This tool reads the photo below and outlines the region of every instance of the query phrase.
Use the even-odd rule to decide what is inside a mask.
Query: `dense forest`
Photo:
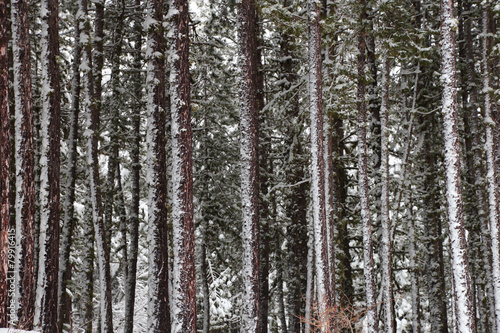
[[[40,332],[259,333],[367,332],[500,333],[500,2],[491,0],[189,0],[0,0],[0,327]]]

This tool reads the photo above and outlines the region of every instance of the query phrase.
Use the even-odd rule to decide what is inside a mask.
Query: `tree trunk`
[[[12,3],[12,26],[13,38],[14,72],[15,126],[16,137],[15,141],[16,167],[16,202],[15,206],[16,224],[16,260],[14,269],[16,273],[16,296],[14,301],[18,311],[18,327],[29,330],[33,328],[34,306],[35,301],[34,282],[34,231],[35,197],[33,141],[33,118],[30,57],[28,8],[28,1],[21,0]]]
[[[60,331],[64,330],[64,325],[70,323],[71,309],[72,308],[70,295],[66,291],[67,283],[72,277],[69,259],[73,241],[73,231],[75,223],[74,210],[77,160],[78,154],[77,149],[78,127],[78,123],[80,107],[80,72],[79,68],[80,64],[81,49],[80,40],[80,20],[76,19],[77,15],[77,6],[75,12],[74,37],[75,39],[73,52],[74,58],[72,65],[72,81],[71,100],[68,142],[68,162],[65,174],[65,191],[63,199],[63,214],[64,214],[61,232],[61,240],[59,256],[58,293],[58,326]]]
[[[325,189],[324,185],[325,169],[324,160],[322,90],[321,55],[320,9],[316,1],[311,0],[308,2],[309,12],[309,60],[309,95],[311,130],[311,178],[314,236],[315,258],[318,301],[318,305],[317,309],[320,323],[320,332],[327,332],[331,329],[333,324],[330,320],[329,315],[332,308],[328,251],[327,226],[325,206]]]
[[[148,36],[146,50],[147,72],[146,84],[147,98],[147,119],[148,125],[146,138],[149,155],[147,167],[148,201],[148,216],[149,266],[149,275],[148,279],[149,291],[148,316],[148,333],[170,332],[170,317],[168,283],[168,252],[167,219],[166,153],[165,148],[166,144],[165,129],[166,122],[165,77],[165,68],[164,57],[165,53],[163,25],[164,1],[160,0],[151,0],[146,3],[147,8],[146,17]]]
[[[9,24],[8,22],[6,0],[0,0],[0,162],[0,263],[0,280],[6,283],[0,283],[0,327],[8,327],[7,305],[8,299],[8,290],[10,274],[8,264],[9,244],[10,214],[10,176],[11,148],[9,101],[9,91],[8,54],[7,50],[8,40],[8,30]]]
[[[358,140],[358,172],[359,192],[361,208],[361,216],[363,223],[363,257],[365,286],[367,323],[368,333],[376,333],[378,330],[378,324],[376,298],[376,291],[374,270],[373,255],[372,222],[370,210],[368,182],[367,148],[366,135],[367,118],[365,72],[365,58],[366,44],[365,46],[366,33],[361,29],[358,38]],[[363,11],[361,15],[361,22],[365,19],[366,13]]]
[[[389,105],[389,91],[390,69],[388,56],[384,54],[383,65],[382,80],[381,84],[382,88],[382,99],[380,111],[381,129],[381,160],[380,177],[382,187],[381,192],[381,206],[382,250],[382,277],[383,299],[383,306],[385,311],[384,324],[385,332],[392,333],[396,330],[395,324],[392,271],[392,254],[391,225],[389,214],[390,209],[389,192],[389,141],[388,121]]]
[[[84,23],[82,27],[80,38],[82,45],[81,67],[83,74],[82,78],[83,98],[82,108],[86,118],[86,125],[87,129],[84,134],[87,146],[87,161],[88,177],[90,189],[92,216],[95,238],[99,272],[100,302],[100,322],[101,332],[106,333],[113,331],[112,314],[111,284],[109,254],[102,213],[102,206],[99,174],[98,157],[98,139],[99,135],[98,128],[100,112],[95,103],[93,78],[92,71],[92,58],[90,32],[90,20],[88,13],[87,0],[79,0],[79,15],[83,16]]]
[[[260,295],[259,286],[259,194],[258,181],[259,177],[258,162],[258,146],[257,125],[258,119],[257,108],[255,99],[256,95],[256,73],[255,53],[256,49],[256,12],[254,0],[242,0],[238,7],[239,23],[238,41],[239,45],[240,79],[239,97],[240,107],[240,134],[241,182],[241,188],[243,223],[242,235],[243,243],[243,282],[244,288],[241,333],[260,333],[259,320],[260,315],[259,300]]]
[[[39,258],[37,286],[36,308],[34,322],[44,332],[57,332],[58,288],[59,256],[59,228],[60,206],[60,102],[61,97],[60,88],[60,78],[57,57],[59,53],[58,14],[58,0],[44,0],[41,5],[43,14],[41,35],[42,41],[42,84],[44,88],[42,92],[41,137],[41,167],[40,202],[41,216],[39,246]]]
[[[171,128],[173,155],[172,153],[173,221],[173,245],[174,261],[173,278],[172,331],[182,333],[196,333],[196,312],[195,257],[193,206],[192,136],[191,123],[190,96],[189,51],[189,13],[187,0],[175,0],[171,3],[173,12],[171,31],[174,39],[172,44],[170,53],[174,59],[171,65],[170,80],[170,92],[172,121]]]
[[[456,307],[457,328],[460,333],[475,332],[475,315],[473,308],[469,270],[463,216],[463,203],[461,191],[460,164],[460,147],[458,127],[457,85],[456,72],[456,44],[454,10],[453,2],[449,0],[441,0],[441,29],[442,81],[443,85],[442,100],[442,111],[444,115],[444,126],[445,158],[447,186],[448,217],[449,233],[451,247],[452,271],[455,287],[454,295]]]

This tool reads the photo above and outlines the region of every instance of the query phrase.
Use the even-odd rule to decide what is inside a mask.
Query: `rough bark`
[[[28,4],[26,0],[12,2],[12,29],[14,64],[15,131],[16,135],[15,143],[16,173],[16,200],[15,204],[16,226],[16,259],[15,266],[17,291],[14,300],[17,311],[19,328],[32,329],[33,325],[35,296],[34,283],[34,227],[35,205],[35,183],[33,145],[33,118],[29,32]]]
[[[374,333],[378,331],[378,319],[376,301],[376,294],[373,255],[372,222],[370,208],[368,182],[367,141],[366,139],[367,125],[366,91],[365,76],[365,70],[366,34],[362,29],[358,34],[358,90],[358,172],[359,192],[361,208],[361,215],[363,226],[363,255],[366,305],[367,327],[369,333]],[[361,22],[365,19],[366,13],[363,11],[361,15]]]
[[[165,149],[166,143],[165,131],[166,121],[165,78],[165,63],[164,56],[165,52],[163,24],[164,1],[160,0],[146,1],[146,21],[150,25],[145,27],[148,33],[146,54],[147,68],[146,86],[147,94],[147,103],[146,107],[148,124],[146,141],[148,146],[147,166],[148,204],[148,217],[149,267],[149,275],[148,333],[170,332],[170,316],[168,286],[168,252],[167,219],[166,153]]]
[[[36,308],[34,322],[43,332],[54,332],[58,330],[57,320],[58,300],[59,248],[60,187],[60,110],[61,106],[60,77],[57,58],[59,54],[58,0],[43,0],[42,5],[42,28],[41,35],[42,50],[41,54],[42,62],[42,88],[41,141],[41,157],[40,161],[41,167],[40,202],[41,216],[39,246],[39,258],[37,286]]]
[[[441,32],[442,80],[443,87],[442,96],[442,110],[444,117],[443,125],[445,148],[445,158],[447,191],[446,195],[448,206],[448,222],[452,262],[451,266],[455,288],[454,296],[458,331],[462,333],[469,332],[475,332],[475,315],[473,308],[469,268],[465,235],[463,213],[463,202],[461,190],[460,159],[460,145],[458,127],[457,85],[456,70],[456,41],[455,28],[457,24],[453,14],[454,8],[452,0],[441,0]]]
[[[175,13],[171,20],[171,31],[173,38],[170,52],[173,57],[170,74],[171,127],[172,145],[173,152],[172,156],[173,218],[173,251],[174,255],[172,311],[172,331],[182,333],[196,333],[196,312],[195,257],[193,206],[193,181],[192,138],[190,100],[189,44],[189,13],[187,0],[173,0],[171,10]]]
[[[256,95],[255,89],[256,67],[254,56],[256,49],[256,12],[254,0],[242,0],[238,7],[239,23],[238,37],[239,51],[240,73],[239,101],[240,107],[240,152],[241,174],[241,189],[243,224],[242,232],[243,248],[243,282],[244,288],[241,333],[260,333],[259,320],[260,315],[259,264],[259,192],[258,181],[259,177],[258,162],[258,146],[257,123],[258,119],[257,108],[255,99]]]
[[[9,93],[8,52],[7,48],[8,42],[8,22],[6,0],[0,0],[0,162],[0,263],[0,281],[8,282],[9,272],[8,263],[9,246],[10,210],[10,176],[11,148],[10,143],[11,139],[10,132]],[[0,327],[7,327],[8,323],[7,309],[8,295],[8,283],[0,283]]]

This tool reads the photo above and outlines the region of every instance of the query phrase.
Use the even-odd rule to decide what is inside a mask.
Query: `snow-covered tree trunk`
[[[146,23],[145,28],[148,34],[146,48],[147,75],[146,80],[147,99],[146,103],[147,121],[147,133],[146,137],[147,149],[147,175],[146,180],[148,188],[148,232],[149,254],[149,272],[148,283],[149,287],[148,306],[148,333],[170,332],[170,317],[168,283],[168,248],[167,225],[166,145],[165,128],[166,120],[165,79],[165,52],[163,22],[164,0],[152,0],[146,2]]]
[[[389,136],[388,125],[389,103],[389,59],[385,53],[383,61],[382,82],[381,80],[382,95],[380,112],[381,130],[381,182],[382,186],[381,191],[381,205],[382,251],[382,279],[384,316],[384,326],[385,332],[390,333],[395,332],[394,303],[393,295],[392,266],[392,254],[391,225],[389,213],[390,209],[389,194]]]
[[[94,333],[93,326],[94,300],[94,271],[95,235],[93,225],[91,210],[86,209],[82,223],[82,236],[85,241],[88,241],[89,246],[84,246],[82,250],[81,257],[82,262],[79,271],[75,273],[78,282],[80,282],[79,288],[80,294],[78,296],[76,301],[79,306],[81,322],[85,333]],[[90,206],[89,198],[85,198],[85,205],[86,207]]]
[[[376,302],[376,291],[374,270],[373,255],[372,222],[370,210],[368,182],[367,143],[366,135],[367,127],[366,89],[365,78],[365,57],[366,47],[365,43],[366,35],[362,29],[358,34],[358,75],[358,150],[358,181],[361,210],[361,215],[363,226],[363,260],[365,287],[366,309],[366,322],[368,333],[376,333],[378,330],[378,318]],[[366,13],[362,12],[361,17],[361,21],[365,20]]]
[[[317,307],[319,319],[321,324],[320,332],[329,332],[332,323],[330,321],[329,314],[332,308],[328,251],[327,226],[325,207],[325,171],[323,145],[323,119],[322,96],[321,51],[320,14],[320,4],[315,0],[308,0],[309,20],[309,52],[308,56],[309,68],[309,99],[311,135],[311,178],[312,200],[314,235],[315,263],[317,287],[318,307]]]
[[[19,328],[32,329],[33,325],[35,296],[34,283],[34,232],[35,198],[33,139],[33,116],[29,33],[28,3],[24,0],[11,3],[14,74],[15,125],[16,195],[15,205],[16,227],[16,245],[15,278],[16,290],[14,300],[17,312]]]
[[[138,247],[139,234],[140,190],[140,172],[141,168],[140,161],[141,137],[140,129],[142,104],[142,79],[141,70],[142,66],[141,61],[142,60],[141,49],[143,44],[142,35],[142,8],[140,0],[135,0],[134,26],[135,38],[135,46],[134,67],[137,71],[133,91],[136,102],[135,107],[135,112],[132,117],[132,121],[133,141],[131,151],[132,168],[131,175],[131,196],[129,238],[130,244],[128,252],[128,259],[129,259],[125,291],[125,314],[124,333],[133,333],[136,285]]]
[[[41,122],[41,163],[40,206],[41,212],[39,244],[39,258],[34,325],[44,332],[54,332],[58,330],[57,320],[58,300],[59,248],[60,185],[60,78],[57,58],[59,54],[58,11],[58,0],[43,0],[41,4],[42,27],[41,36],[42,50],[41,54],[42,66],[42,86],[41,97],[42,101]]]
[[[468,259],[463,216],[463,203],[461,190],[460,149],[458,126],[457,85],[456,70],[456,38],[455,31],[458,23],[453,14],[454,7],[452,0],[441,0],[441,27],[440,31],[441,37],[442,74],[441,78],[443,86],[442,97],[442,111],[444,119],[444,130],[446,177],[447,190],[446,195],[448,205],[448,220],[451,254],[451,266],[455,289],[454,297],[456,306],[457,329],[459,333],[475,332],[475,315],[473,308]]]
[[[172,333],[196,333],[196,294],[194,225],[193,212],[193,179],[192,140],[190,96],[189,47],[189,12],[187,0],[173,0],[170,8],[171,18],[171,33],[173,37],[170,53],[171,64],[170,79],[171,125],[172,149],[172,173],[173,203],[172,207],[173,227],[173,247],[174,259],[172,301]]]
[[[77,149],[78,127],[78,123],[80,107],[80,72],[79,68],[80,64],[81,49],[80,40],[80,22],[77,18],[77,8],[75,8],[74,39],[75,38],[73,53],[74,59],[72,64],[71,99],[69,127],[69,133],[67,142],[68,150],[68,157],[65,172],[65,190],[62,205],[63,220],[62,224],[59,256],[58,291],[58,326],[60,330],[64,330],[64,325],[70,323],[71,307],[71,299],[69,295],[66,291],[67,284],[71,279],[72,274],[70,269],[69,260],[73,242],[73,231],[75,223],[74,211],[77,159],[78,154]]]
[[[8,96],[9,90],[8,60],[7,45],[8,45],[7,34],[9,25],[8,20],[6,2],[5,0],[0,0],[0,162],[0,262],[0,281],[4,281],[0,286],[0,327],[8,327],[7,307],[8,295],[6,282],[8,277],[8,259],[9,243],[8,234],[10,218],[10,158],[11,148],[9,100]]]
[[[239,93],[240,115],[240,146],[241,180],[241,191],[243,222],[242,234],[243,246],[243,283],[244,289],[243,296],[241,333],[260,333],[259,319],[260,314],[259,303],[260,292],[259,287],[259,227],[258,146],[257,125],[258,117],[255,98],[255,85],[256,71],[254,57],[256,49],[256,12],[254,0],[242,0],[238,7],[239,25],[238,34],[240,74]]]
[[[306,303],[305,307],[304,324],[304,333],[311,333],[312,331],[313,315],[312,311],[313,307],[314,291],[315,287],[314,281],[315,272],[315,263],[314,265],[315,258],[314,237],[313,226],[310,225],[308,228],[308,232],[309,240],[308,238],[307,267],[307,271],[306,294],[305,299]]]
[[[82,47],[82,52],[80,69],[82,72],[82,86],[83,94],[82,111],[86,118],[86,129],[83,136],[86,140],[86,155],[88,179],[89,186],[92,215],[96,246],[96,253],[98,264],[99,273],[100,309],[100,324],[101,332],[106,333],[113,331],[112,316],[111,281],[108,245],[103,221],[98,158],[98,127],[100,114],[100,110],[96,107],[94,96],[94,85],[92,71],[92,45],[90,35],[90,18],[88,14],[87,0],[79,0],[79,9],[78,14],[83,16],[76,18],[82,22],[80,29],[81,33],[80,40]]]
[[[490,80],[490,67],[489,58],[490,46],[488,33],[490,24],[489,19],[490,4],[487,2],[482,5],[482,25],[483,29],[482,34],[482,90],[484,94],[484,110],[486,139],[485,146],[487,171],[486,176],[488,183],[488,206],[491,237],[492,265],[492,271],[495,307],[496,327],[500,327],[500,227],[498,182],[495,161],[495,145],[494,130],[495,124],[492,113],[492,90]]]
[[[10,271],[8,267],[8,259],[9,243],[8,234],[10,218],[10,158],[11,148],[9,100],[8,96],[9,90],[8,60],[7,45],[8,45],[7,34],[9,25],[8,20],[6,2],[5,0],[0,0],[0,162],[0,262],[0,281],[4,281],[0,286],[0,327],[7,327],[8,323],[7,310],[8,292],[7,285],[8,272]]]

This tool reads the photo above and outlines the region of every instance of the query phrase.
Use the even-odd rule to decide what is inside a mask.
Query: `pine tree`
[[[15,127],[16,191],[15,211],[16,221],[16,260],[14,269],[16,273],[16,293],[14,301],[17,310],[19,328],[33,329],[34,305],[35,301],[34,278],[35,259],[34,230],[35,206],[35,184],[33,144],[33,116],[31,78],[28,5],[27,1],[12,2],[12,29],[14,64]]]

